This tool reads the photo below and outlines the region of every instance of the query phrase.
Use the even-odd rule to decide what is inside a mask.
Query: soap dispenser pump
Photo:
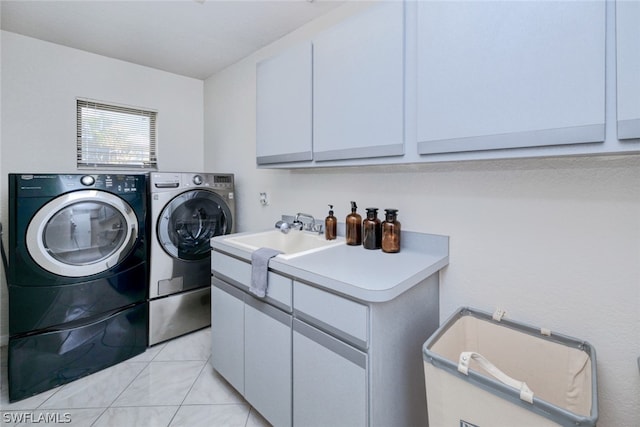
[[[325,234],[326,240],[335,240],[337,233],[337,218],[334,216],[333,205],[328,204],[330,209],[328,215],[325,219]]]
[[[346,244],[348,245],[357,246],[362,244],[362,217],[356,212],[357,208],[355,201],[351,201],[351,212],[346,218],[346,222],[345,226],[346,230]]]

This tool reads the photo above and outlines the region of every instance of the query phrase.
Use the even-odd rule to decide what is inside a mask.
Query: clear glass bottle
[[[346,232],[346,245],[352,245],[356,246],[362,244],[362,217],[356,212],[357,208],[356,204],[353,200],[351,203],[351,212],[346,218],[346,222],[345,226]]]
[[[383,252],[390,253],[395,253],[400,251],[401,237],[401,225],[399,221],[397,221],[397,209],[385,209],[385,220],[382,224],[382,238],[381,247]]]
[[[381,247],[382,234],[381,227],[381,221],[377,217],[378,208],[366,208],[367,215],[363,222],[363,247],[366,249],[380,249]]]

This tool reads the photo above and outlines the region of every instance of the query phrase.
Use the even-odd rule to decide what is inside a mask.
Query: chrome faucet
[[[275,228],[286,234],[291,230],[296,230],[312,232],[319,233],[319,234],[323,232],[323,228],[322,224],[317,224],[315,219],[312,215],[303,213],[297,213],[292,221],[288,219],[283,216],[283,219],[279,221],[275,224]],[[306,221],[301,220],[306,218]]]
[[[293,222],[294,227],[295,227],[299,230],[314,231],[315,219],[312,215],[304,213],[297,213]],[[311,221],[306,223],[300,220],[301,217],[309,219]]]

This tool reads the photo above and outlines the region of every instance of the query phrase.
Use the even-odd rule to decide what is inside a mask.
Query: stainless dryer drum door
[[[41,208],[34,216],[28,226],[26,236],[26,243],[29,254],[38,265],[49,272],[63,276],[74,277],[90,276],[107,270],[118,264],[128,253],[134,245],[139,233],[137,216],[127,202],[113,194],[97,190],[83,190],[65,194],[52,200]]]
[[[181,194],[172,199],[161,212],[157,226],[157,235],[161,246],[172,257],[183,260],[191,261],[200,260],[210,256],[210,239],[215,236],[226,234],[231,230],[232,226],[231,212],[227,204],[222,197],[213,192],[205,190],[192,190]]]

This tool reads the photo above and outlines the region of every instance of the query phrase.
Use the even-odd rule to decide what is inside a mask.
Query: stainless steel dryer
[[[211,260],[210,241],[212,237],[234,232],[235,205],[234,198],[234,174],[156,172],[151,174],[150,182],[152,234],[150,253],[149,324],[149,344],[152,345],[210,325],[210,309]]]

